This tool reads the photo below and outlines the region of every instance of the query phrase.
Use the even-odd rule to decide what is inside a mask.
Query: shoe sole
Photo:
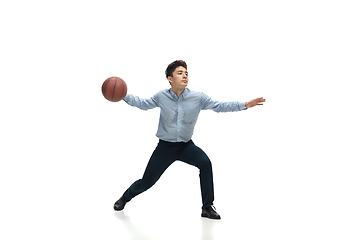
[[[202,213],[201,216],[202,217],[211,219],[216,220],[220,220],[221,219],[220,215],[218,218],[213,218],[211,217],[207,214]]]
[[[122,211],[124,208],[119,209],[121,208],[115,208],[114,206],[114,210],[117,211]]]

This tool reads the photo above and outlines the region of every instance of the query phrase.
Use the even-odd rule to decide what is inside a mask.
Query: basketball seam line
[[[104,85],[102,90],[103,92],[104,97],[106,94],[105,95],[106,89],[106,87],[109,81],[109,78],[105,83],[105,85]]]
[[[115,78],[115,82],[112,95],[111,101],[113,101],[114,94],[116,87],[117,82],[117,78]]]

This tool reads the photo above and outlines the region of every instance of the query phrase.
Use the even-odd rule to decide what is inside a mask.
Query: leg
[[[185,148],[184,148],[180,157],[180,160],[184,162],[197,167],[200,171],[200,180],[202,199],[203,204],[202,208],[205,209],[209,208],[213,204],[214,198],[213,176],[212,169],[211,161],[210,160],[203,150],[198,147],[191,141],[190,141]]]
[[[154,151],[148,163],[142,178],[136,181],[124,192],[123,197],[125,201],[130,201],[134,197],[152,187],[161,176],[166,169],[177,159],[174,155],[174,152],[171,147],[169,148],[165,143],[159,142],[158,146]]]

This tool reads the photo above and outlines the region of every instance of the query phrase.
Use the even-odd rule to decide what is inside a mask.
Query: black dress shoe
[[[114,205],[114,209],[115,211],[119,211],[123,210],[127,202],[127,200],[126,202],[122,196],[118,201],[116,201]]]
[[[202,212],[201,217],[204,217],[212,219],[221,219],[220,215],[215,211],[215,207],[213,206],[210,207],[206,209],[203,209]]]

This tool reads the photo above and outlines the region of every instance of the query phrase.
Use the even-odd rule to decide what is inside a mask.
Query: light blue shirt
[[[155,135],[162,140],[172,142],[188,142],[191,138],[193,134],[194,128],[201,110],[206,110],[210,109],[216,112],[232,112],[246,110],[245,103],[241,102],[223,102],[215,101],[205,94],[201,92],[192,91],[187,88],[184,91],[179,97],[170,89],[160,91],[152,97],[148,99],[143,99],[128,93],[124,99],[127,104],[137,107],[143,110],[148,110],[157,107],[161,107],[160,116],[157,134]]]

